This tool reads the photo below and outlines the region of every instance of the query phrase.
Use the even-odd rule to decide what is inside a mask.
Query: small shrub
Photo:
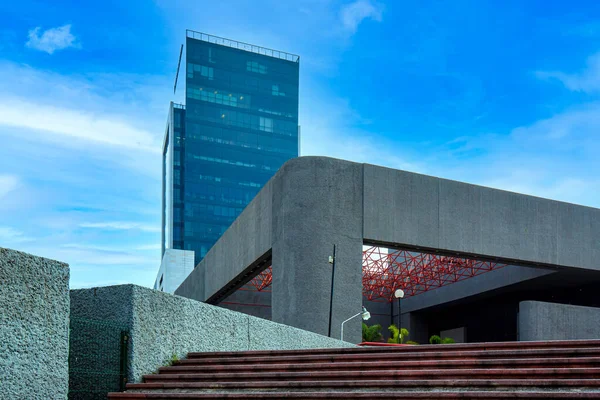
[[[388,339],[388,343],[392,343],[401,344],[405,342],[408,338],[409,336],[409,332],[407,329],[403,328],[398,329],[395,324],[393,324],[388,327],[388,329],[391,333],[391,337]]]
[[[441,344],[442,342],[442,341],[441,337],[437,335],[432,335],[429,340],[430,344]]]
[[[179,358],[176,353],[173,353],[169,361],[169,365],[171,366],[175,364],[175,362],[179,361]]]
[[[455,340],[454,339],[449,337],[444,337],[446,338],[443,338],[441,343],[444,344],[454,344],[455,342]]]
[[[381,333],[382,328],[380,324],[373,325],[368,327],[364,322],[362,325],[362,342],[377,342],[383,340],[383,336]]]
[[[413,345],[418,345],[420,344],[414,341],[410,341],[410,340],[406,342],[406,344]]]

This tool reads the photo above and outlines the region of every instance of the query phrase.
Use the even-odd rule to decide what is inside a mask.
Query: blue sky
[[[365,0],[229,1],[179,0],[100,2],[22,0],[0,2],[0,245],[70,263],[72,288],[131,282],[151,287],[160,262],[160,150],[169,100],[182,100],[171,93],[179,49],[188,28],[301,55],[300,117],[303,155],[324,155],[392,167],[600,208],[600,3],[593,1],[381,1]]]

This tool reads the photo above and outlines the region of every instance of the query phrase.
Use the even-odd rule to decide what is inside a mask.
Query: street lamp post
[[[370,314],[363,305],[361,312],[356,314],[342,322],[341,327],[341,333],[340,338],[343,342],[344,328],[344,324],[354,318],[358,316],[361,316],[363,320],[367,320],[370,319]]]
[[[398,299],[398,328],[400,331],[400,342],[402,342],[402,333],[401,328],[402,330],[401,321],[401,300],[404,296],[405,294],[403,290],[402,289],[398,289],[394,292],[394,296]]]
[[[332,274],[331,283],[330,300],[329,315],[328,336],[331,337],[332,317],[333,297],[334,287],[335,269],[336,251],[336,247],[334,243],[333,248],[333,255],[329,257],[329,263],[332,264]]]

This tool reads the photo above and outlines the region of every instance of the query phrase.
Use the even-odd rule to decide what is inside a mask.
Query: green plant
[[[406,342],[406,344],[413,345],[419,345],[419,343],[414,341],[410,341],[410,340]]]
[[[383,338],[381,331],[382,328],[380,324],[373,325],[368,327],[364,322],[362,325],[362,342],[374,342],[381,341]]]
[[[440,336],[436,335],[432,335],[429,340],[430,344],[441,344],[442,342],[442,340]]]
[[[170,358],[166,359],[164,362],[162,366],[167,366],[165,367],[172,366],[178,361],[179,361],[179,358],[176,353],[173,353]],[[155,372],[156,374],[159,373],[159,369],[158,368]]]
[[[455,343],[455,340],[449,337],[447,337],[441,338],[441,337],[437,335],[432,335],[429,340],[430,344],[451,344]]]
[[[388,343],[394,343],[401,344],[408,339],[409,335],[409,331],[408,330],[404,328],[400,328],[400,329],[394,324],[393,324],[388,327],[388,329],[391,333],[391,337],[388,339]]]

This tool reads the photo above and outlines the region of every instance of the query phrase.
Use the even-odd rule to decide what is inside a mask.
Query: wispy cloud
[[[160,243],[146,244],[141,245],[127,244],[104,246],[100,246],[92,244],[78,243],[66,243],[59,246],[62,248],[67,249],[90,250],[101,252],[111,253],[116,254],[127,254],[133,251],[161,250],[161,246]]]
[[[28,242],[33,240],[32,238],[28,237],[22,232],[11,227],[5,226],[0,226],[0,243],[5,243],[9,244]]]
[[[537,71],[536,74],[540,79],[552,80],[553,79],[560,81],[565,87],[572,91],[591,92],[596,92],[600,91],[600,53],[596,53],[588,58],[586,67],[581,71],[577,73],[568,73],[557,71]]]
[[[161,228],[159,226],[155,226],[142,223],[133,222],[115,221],[110,222],[98,222],[94,223],[90,222],[82,223],[79,226],[82,228],[98,229],[109,230],[139,230],[147,232],[161,232]]]
[[[94,142],[101,144],[131,148],[158,153],[160,151],[160,147],[154,136],[148,132],[137,128],[116,116],[107,115],[102,113],[98,114],[37,103],[16,98],[6,98],[0,98],[0,125],[32,129],[72,138]]]
[[[300,108],[301,138],[301,155],[306,156],[312,155],[327,156],[357,162],[374,164],[417,172],[425,172],[425,167],[406,149],[399,149],[390,141],[371,131],[370,122],[362,117],[359,112],[353,109],[347,99],[340,98],[331,93],[325,92],[309,82],[304,84],[304,98],[310,100],[304,102],[305,106]]]
[[[550,117],[536,121],[531,124],[514,128],[508,134],[488,135],[478,135],[470,138],[462,137],[457,148],[456,143],[448,143],[444,148],[435,150],[436,158],[428,161],[431,166],[430,173],[444,177],[511,191],[521,193],[591,206],[600,207],[600,200],[597,195],[600,191],[600,179],[595,171],[600,170],[600,159],[596,156],[600,151],[600,144],[597,133],[600,129],[600,102],[571,107]],[[465,150],[468,154],[468,159],[460,156]]]
[[[341,12],[341,21],[344,27],[348,32],[352,33],[356,32],[359,24],[366,19],[371,19],[379,22],[382,20],[383,8],[380,4],[370,0],[358,0],[342,7]]]
[[[585,152],[591,151],[600,146],[598,139],[598,132],[600,129],[600,102],[595,102],[587,104],[573,107],[557,114],[547,119],[540,120],[529,126],[515,129],[512,134],[521,138],[533,144],[533,140],[540,140],[545,142],[539,143],[541,147],[558,146],[567,150],[577,150]]]
[[[28,40],[26,44],[27,47],[45,52],[52,55],[56,50],[61,50],[72,47],[73,48],[77,48],[76,37],[71,32],[71,24],[66,25],[42,31],[41,27],[37,27],[29,31],[28,36]]]
[[[133,248],[136,250],[144,251],[153,250],[161,250],[161,248],[162,248],[160,243],[155,243],[153,244],[142,245],[136,246]]]
[[[10,192],[17,188],[18,184],[19,184],[19,180],[16,176],[12,175],[4,174],[0,174],[0,200]]]

